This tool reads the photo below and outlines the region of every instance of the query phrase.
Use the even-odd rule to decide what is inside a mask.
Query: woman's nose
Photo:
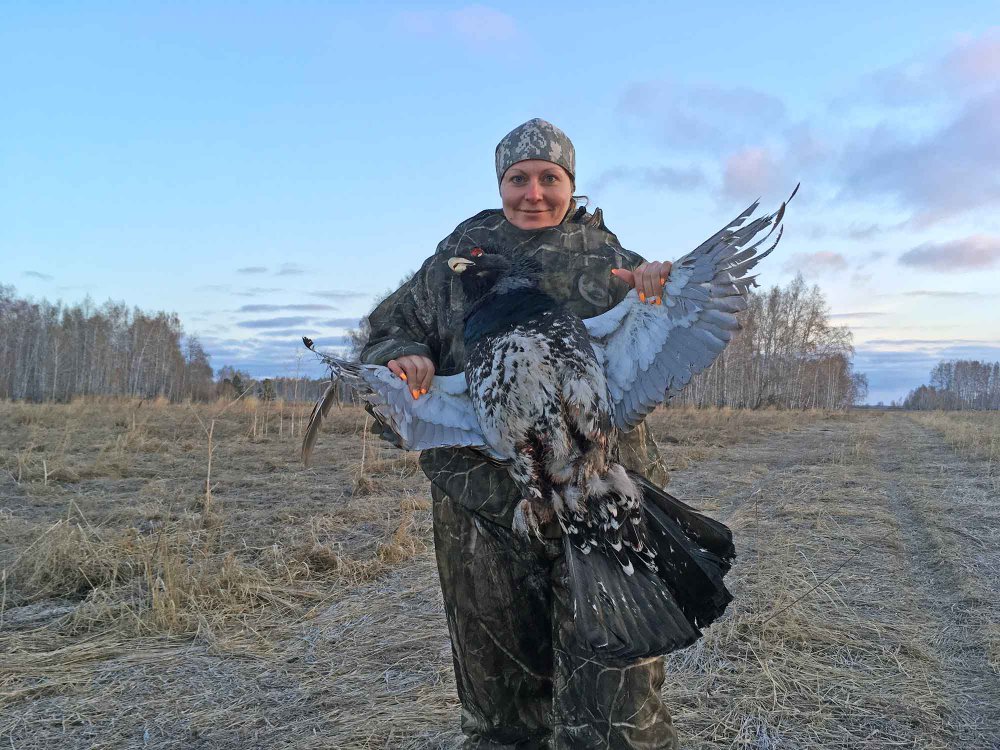
[[[526,196],[530,201],[538,201],[542,199],[543,195],[540,184],[536,181],[531,181],[528,186]]]

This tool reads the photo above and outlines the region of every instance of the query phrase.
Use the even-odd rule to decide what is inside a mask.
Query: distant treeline
[[[276,378],[258,382],[231,368],[222,368],[216,382],[208,356],[196,336],[185,336],[176,313],[146,312],[111,300],[97,307],[89,300],[72,306],[44,301],[35,302],[17,298],[12,287],[0,285],[0,399],[39,401],[66,401],[79,396],[108,396],[203,400],[247,394],[265,398],[290,398],[293,394],[310,401],[322,393],[323,382],[290,378]]]
[[[264,400],[282,399],[288,401],[314,401],[324,394],[330,379],[317,379],[282,377],[255,380],[245,373],[225,365],[219,371],[217,377],[216,392],[219,397],[228,398],[236,398],[242,395],[251,395]]]
[[[930,385],[922,385],[909,393],[903,403],[904,409],[925,410],[1000,410],[1000,362],[986,362],[974,360],[940,361],[930,373]]]
[[[257,381],[230,367],[222,367],[215,376],[208,356],[195,336],[185,336],[176,313],[150,313],[110,301],[96,307],[90,300],[71,306],[18,299],[11,287],[0,286],[0,398],[39,401],[65,401],[78,396],[111,396],[203,400],[251,395],[264,399],[313,400],[322,394],[326,381],[290,378],[270,378]],[[867,378],[852,371],[853,349],[849,330],[830,324],[828,307],[818,287],[808,288],[800,276],[786,287],[750,293],[749,308],[739,315],[742,328],[714,365],[691,383],[672,403],[743,408],[774,406],[789,408],[843,408],[863,400],[867,394]],[[961,393],[962,403],[985,403],[967,387],[964,369],[961,376],[949,376],[947,390]],[[356,352],[363,346],[367,331],[354,332]],[[991,392],[995,403],[999,378],[993,375]],[[354,396],[344,387],[342,401],[355,401]],[[971,406],[954,408],[998,408]]]

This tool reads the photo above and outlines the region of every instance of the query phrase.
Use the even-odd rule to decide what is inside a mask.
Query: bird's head
[[[513,266],[511,259],[507,255],[491,250],[485,250],[479,246],[467,250],[463,250],[448,260],[448,265],[453,273],[458,274],[467,298],[471,300],[479,299],[493,289],[500,280],[509,276]]]

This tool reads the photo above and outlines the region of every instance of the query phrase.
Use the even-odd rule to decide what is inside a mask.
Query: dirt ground
[[[252,402],[198,406],[129,402],[79,402],[62,406],[0,405],[0,748],[447,748],[461,743],[449,644],[433,557],[428,493],[414,455],[399,453],[365,432],[365,414],[353,408],[336,411],[316,450],[313,468],[302,468],[297,454],[306,407]],[[979,432],[995,442],[1000,420],[968,414],[941,422],[900,413],[745,412],[664,410],[649,418],[672,473],[671,492],[731,526],[740,556],[728,580],[736,600],[695,646],[668,656],[664,694],[685,748],[998,748],[1000,737],[1000,473]]]

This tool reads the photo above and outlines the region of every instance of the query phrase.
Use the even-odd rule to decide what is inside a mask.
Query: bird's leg
[[[529,540],[532,535],[541,540],[544,539],[542,528],[552,522],[556,516],[553,509],[540,502],[524,498],[518,504],[513,515],[512,524],[512,530]]]

